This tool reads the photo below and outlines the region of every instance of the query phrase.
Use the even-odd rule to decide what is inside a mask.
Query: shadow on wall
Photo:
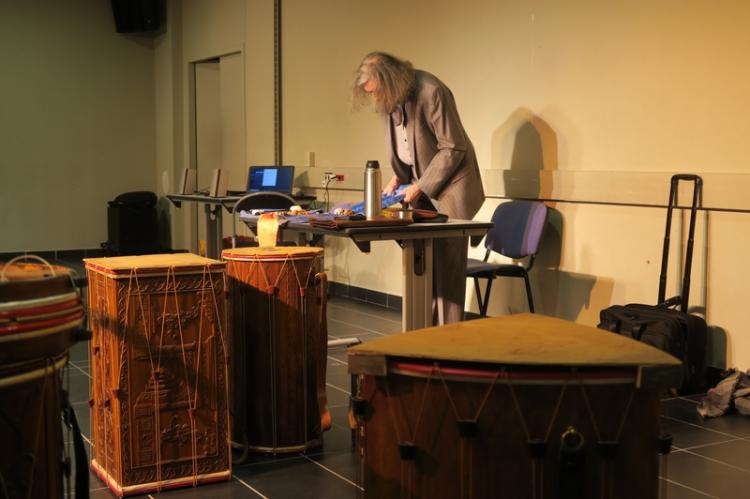
[[[727,333],[725,329],[714,325],[709,325],[707,331],[707,346],[706,350],[707,354],[706,362],[708,366],[712,366],[722,369],[726,369],[729,367],[727,363],[728,356]]]
[[[511,114],[509,118],[494,131],[492,138],[492,167],[503,169],[503,193],[508,198],[550,199],[552,192],[552,178],[550,172],[558,169],[558,154],[557,135],[547,122],[526,108],[519,108]]]
[[[558,169],[558,139],[555,130],[543,119],[526,108],[519,108],[501,125],[494,132],[492,138],[492,166],[503,171],[503,194],[510,199],[521,198],[547,200],[553,197],[552,172]],[[599,310],[607,306],[613,289],[613,283],[592,276],[561,271],[564,220],[561,212],[556,209],[556,202],[547,202],[549,209],[547,224],[535,265],[530,277],[535,302],[539,313],[569,320],[596,324]],[[503,297],[507,293],[498,293],[493,301]]]

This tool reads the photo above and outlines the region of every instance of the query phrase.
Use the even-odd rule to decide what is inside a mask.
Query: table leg
[[[206,246],[206,258],[219,259],[220,257],[223,244],[222,205],[212,205],[207,203],[204,206],[205,212]]]
[[[433,239],[416,239],[414,240],[405,240],[403,244],[402,257],[404,275],[402,290],[402,331],[408,331],[432,326],[433,276]]]

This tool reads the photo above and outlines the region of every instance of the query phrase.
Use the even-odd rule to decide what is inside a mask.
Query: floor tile
[[[67,377],[67,383],[69,383],[69,401],[73,404],[80,402],[88,401],[90,398],[89,394],[90,376],[87,374],[71,368]],[[67,388],[64,384],[62,388]]]
[[[162,492],[149,494],[155,498],[166,498],[193,499],[205,498],[216,499],[234,499],[258,497],[262,497],[251,490],[235,478],[230,481],[199,486],[197,487],[185,487]]]
[[[684,487],[715,497],[723,499],[747,499],[747,485],[750,475],[747,471],[737,469],[722,463],[707,459],[699,455],[683,451],[673,453],[669,458],[667,478]],[[677,497],[681,497],[678,493]]]
[[[666,497],[672,499],[707,499],[714,498],[716,497],[701,491],[694,490],[688,487],[662,478],[660,486],[666,486]]]
[[[665,417],[661,417],[660,427],[662,432],[671,434],[673,437],[673,444],[676,448],[685,449],[734,439],[733,436],[720,433],[713,431],[699,425],[678,421]]]
[[[359,489],[353,484],[336,476],[335,472],[328,470],[308,457],[301,456],[294,459],[290,459],[268,465],[252,466],[236,470],[235,475],[270,499],[292,498],[297,499],[356,499]]]
[[[735,440],[727,442],[719,443],[698,448],[691,449],[692,452],[701,456],[718,461],[745,471],[748,475],[748,479],[750,479],[750,449],[750,441],[744,440]]]

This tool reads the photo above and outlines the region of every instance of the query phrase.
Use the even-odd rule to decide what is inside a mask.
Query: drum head
[[[162,274],[171,269],[179,272],[184,271],[193,271],[207,267],[212,270],[223,269],[225,264],[217,260],[206,258],[190,253],[176,253],[172,254],[162,254],[127,256],[103,258],[83,259],[87,269],[110,275],[128,275],[134,270],[141,274]]]
[[[254,247],[250,247],[227,249],[222,252],[223,259],[233,261],[251,260],[278,261],[282,261],[288,259],[301,259],[312,258],[323,254],[323,248],[313,247],[305,247],[285,246],[283,247],[272,247],[268,248]]]
[[[0,274],[4,279],[0,284],[0,377],[5,378],[11,373],[22,372],[35,368],[37,359],[43,365],[46,358],[60,358],[76,340],[72,332],[82,326],[84,313],[80,296],[71,279],[73,270],[65,267],[28,263],[19,263],[0,267]]]
[[[39,299],[67,294],[75,291],[71,278],[73,270],[69,268],[57,265],[46,265],[35,263],[15,263],[10,265],[0,264],[0,275],[4,276],[0,283],[0,304],[25,300]]]
[[[5,280],[14,282],[19,281],[24,281],[46,279],[56,276],[67,276],[71,274],[72,270],[66,267],[55,265],[46,265],[38,263],[32,263],[25,262],[21,263],[14,263],[8,266],[0,262],[0,275],[3,275]]]

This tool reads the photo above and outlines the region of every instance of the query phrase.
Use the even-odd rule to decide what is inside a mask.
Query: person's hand
[[[394,175],[384,189],[382,192],[388,196],[392,195],[395,191],[400,185],[400,181],[397,176]]]
[[[403,190],[404,198],[403,202],[407,203],[411,203],[417,200],[421,196],[422,192],[418,185],[415,183]]]

